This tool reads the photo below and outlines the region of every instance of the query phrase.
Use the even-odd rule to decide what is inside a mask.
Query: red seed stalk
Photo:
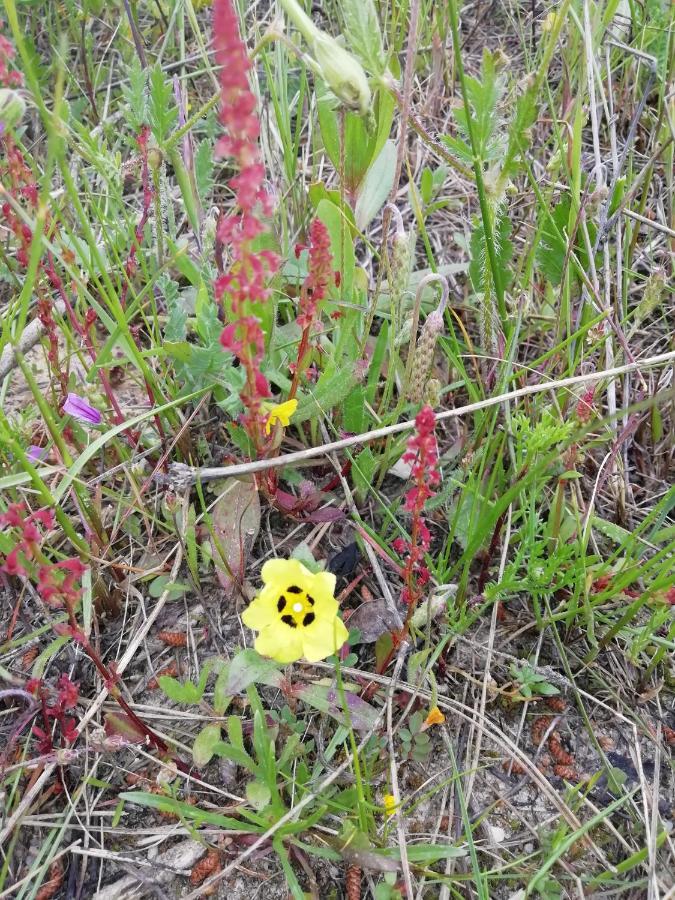
[[[219,67],[222,99],[220,120],[226,132],[217,145],[217,155],[228,159],[238,173],[228,182],[235,195],[237,211],[221,217],[217,229],[218,243],[229,250],[230,268],[217,278],[214,286],[216,298],[222,305],[226,324],[221,336],[221,344],[238,359],[247,379],[239,395],[245,408],[243,424],[257,450],[264,442],[264,415],[261,408],[261,401],[271,395],[269,384],[261,371],[264,349],[264,335],[260,323],[260,311],[270,297],[269,280],[279,267],[278,257],[270,251],[254,249],[253,242],[266,230],[259,216],[272,213],[272,202],[263,185],[265,173],[259,146],[260,123],[256,113],[256,101],[248,82],[249,61],[247,51],[239,33],[238,17],[232,0],[215,0],[213,8],[214,56]]]
[[[332,259],[329,234],[323,222],[317,218],[310,225],[309,270],[301,290],[297,322],[303,331],[293,372],[293,379],[288,399],[294,398],[298,389],[299,379],[305,364],[312,328],[317,317],[320,303],[326,297],[329,283],[333,277]]]
[[[407,605],[407,611],[403,627],[399,633],[394,635],[394,647],[406,636],[414,610],[424,594],[424,589],[431,576],[424,562],[425,553],[430,549],[431,536],[423,515],[426,502],[436,493],[431,489],[441,481],[438,469],[438,452],[435,434],[435,414],[428,404],[418,412],[415,421],[415,432],[408,442],[402,461],[412,463],[411,474],[413,485],[405,496],[404,509],[412,515],[410,540],[400,537],[393,542],[393,547],[403,558],[404,563],[402,575],[404,583],[402,598]],[[393,649],[377,669],[380,673],[385,670],[394,653]]]

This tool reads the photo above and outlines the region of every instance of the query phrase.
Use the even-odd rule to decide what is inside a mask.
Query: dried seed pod
[[[220,857],[219,851],[211,847],[207,852],[193,867],[190,876],[190,883],[197,886],[221,868]]]
[[[578,781],[579,777],[578,773],[573,765],[567,765],[561,764],[554,767],[554,774],[559,777],[569,781]]]
[[[531,735],[532,741],[535,746],[539,747],[542,741],[544,735],[553,720],[552,716],[545,715],[536,718],[531,727]]]
[[[29,670],[38,655],[39,651],[38,645],[34,645],[25,651],[22,657],[21,661],[21,665],[24,671]]]
[[[519,762],[517,760],[505,759],[502,764],[502,767],[505,772],[514,776],[524,775],[527,771],[525,767]]]
[[[552,710],[558,713],[563,713],[566,709],[567,703],[562,697],[549,697],[546,702],[548,707]]]
[[[59,890],[63,881],[64,873],[64,869],[62,860],[58,859],[50,865],[49,874],[49,878],[43,884],[35,896],[36,900],[50,900],[55,897]]]
[[[175,661],[173,661],[157,673],[157,675],[150,680],[147,685],[147,689],[152,691],[158,689],[158,679],[163,676],[177,677],[180,673],[180,665]]]
[[[361,868],[357,865],[353,864],[348,867],[346,875],[346,894],[347,900],[361,900],[361,883],[362,873]]]
[[[177,648],[187,646],[187,635],[182,632],[175,632],[164,630],[158,633],[157,638],[169,646]]]
[[[552,735],[549,737],[548,748],[556,765],[570,766],[574,764],[574,759],[572,755],[566,751],[561,742],[559,733],[555,730]]]

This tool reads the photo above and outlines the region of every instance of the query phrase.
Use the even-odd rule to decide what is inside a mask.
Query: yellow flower
[[[278,422],[284,427],[289,425],[290,419],[295,412],[297,408],[298,403],[297,399],[292,399],[279,404],[263,403],[263,407],[268,413],[265,428],[266,434],[270,434],[273,425]]]
[[[438,707],[433,707],[426,718],[424,724],[427,728],[437,724],[441,724],[445,721],[445,717]]]
[[[282,663],[290,663],[303,657],[312,663],[321,660],[336,652],[348,638],[348,631],[338,615],[338,604],[334,596],[336,576],[327,572],[311,573],[298,559],[276,559],[265,562],[261,574],[264,586],[242,615],[242,621],[250,628],[259,632],[254,645],[258,653]]]
[[[385,810],[385,816],[389,817],[393,816],[396,811],[397,806],[396,801],[394,796],[390,794],[385,794],[383,798],[384,812]]]

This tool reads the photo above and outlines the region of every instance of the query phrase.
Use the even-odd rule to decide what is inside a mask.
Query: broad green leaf
[[[340,7],[344,21],[347,41],[351,49],[358,57],[365,69],[375,75],[382,75],[386,69],[386,64],[381,31],[374,0],[342,0]]]
[[[246,795],[249,802],[255,810],[262,811],[270,803],[271,797],[271,790],[264,782],[256,779],[248,782],[246,786]]]
[[[306,703],[336,719],[340,724],[348,725],[342,707],[340,693],[335,685],[309,684],[296,690],[296,697]],[[379,717],[378,711],[355,694],[345,690],[345,696],[349,713],[349,719],[353,729],[359,731],[367,731],[375,726]]]
[[[239,652],[230,662],[225,692],[230,695],[244,692],[248,686],[254,683],[260,683],[276,687],[280,685],[283,677],[276,663],[262,657],[254,649],[246,649]]]
[[[317,207],[317,216],[325,225],[330,237],[333,262],[333,269],[341,273],[341,292],[347,299],[351,300],[355,266],[355,256],[353,240],[348,222],[338,206],[327,200],[321,200]]]
[[[385,202],[392,188],[395,175],[397,151],[393,141],[387,140],[380,153],[368,170],[358,190],[355,211],[356,225],[363,232],[380,210]]]
[[[193,744],[192,752],[194,764],[199,768],[206,766],[215,754],[217,746],[221,743],[221,726],[218,724],[212,724],[204,727],[197,736]]]
[[[351,471],[353,483],[355,488],[361,497],[365,498],[373,484],[373,480],[378,468],[378,462],[369,447],[365,447],[354,460]]]
[[[349,366],[344,366],[341,370],[337,371],[332,367],[327,368],[321,375],[316,384],[311,390],[311,394],[299,397],[299,405],[293,417],[293,424],[299,424],[316,416],[328,415],[333,408],[344,402],[356,383],[356,378],[353,368]]]

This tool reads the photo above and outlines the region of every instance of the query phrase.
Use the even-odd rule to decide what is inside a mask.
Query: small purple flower
[[[96,425],[100,424],[102,419],[101,413],[95,408],[88,404],[83,398],[76,394],[71,392],[68,395],[63,407],[63,412],[71,415],[80,422],[85,424]]]
[[[31,461],[35,462],[39,461],[45,457],[47,453],[47,449],[36,445],[30,445],[27,452],[27,456]]]

